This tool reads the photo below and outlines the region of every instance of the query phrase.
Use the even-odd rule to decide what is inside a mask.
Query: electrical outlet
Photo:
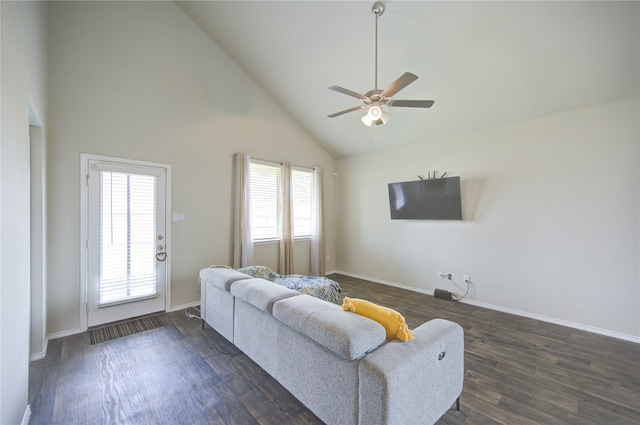
[[[470,278],[470,276],[469,275],[465,275],[464,274],[463,279],[465,283],[469,283],[469,284],[471,283]]]
[[[438,277],[441,279],[447,279],[451,280],[452,279],[452,275],[450,273],[442,272],[438,272]]]

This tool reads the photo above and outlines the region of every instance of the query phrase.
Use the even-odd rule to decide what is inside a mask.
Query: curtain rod
[[[254,160],[275,164],[282,165],[285,163],[282,161],[277,161],[264,159],[252,156],[249,153],[250,159],[256,159]],[[322,167],[316,166],[310,166],[312,167],[294,165],[292,164],[293,167],[303,168],[313,170],[315,170]],[[230,154],[230,156],[235,157],[236,153],[237,154],[241,152],[238,152]]]

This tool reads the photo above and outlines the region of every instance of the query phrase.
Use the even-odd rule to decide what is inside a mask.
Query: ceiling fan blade
[[[330,118],[336,117],[344,114],[358,110],[366,107],[368,105],[361,105],[345,110],[344,110],[327,116]]]
[[[429,108],[434,105],[434,100],[389,100],[386,104],[387,106],[396,107],[406,107],[425,108]]]
[[[329,89],[336,92],[344,94],[363,100],[367,99],[368,98],[363,95],[355,92],[338,86],[330,86]]]
[[[418,79],[418,76],[409,72],[406,72],[387,87],[379,96],[389,98],[391,97],[402,89]]]

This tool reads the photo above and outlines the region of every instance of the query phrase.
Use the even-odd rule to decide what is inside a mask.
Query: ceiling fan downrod
[[[375,79],[374,84],[375,90],[378,90],[378,84],[377,86],[378,80],[378,17],[383,15],[385,8],[384,3],[380,2],[375,2],[372,7],[372,13],[376,16],[375,23]]]

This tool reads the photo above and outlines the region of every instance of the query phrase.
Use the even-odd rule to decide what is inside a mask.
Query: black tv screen
[[[390,210],[391,219],[423,219],[446,220],[462,220],[460,181],[459,177],[444,178],[393,183],[388,184]]]

